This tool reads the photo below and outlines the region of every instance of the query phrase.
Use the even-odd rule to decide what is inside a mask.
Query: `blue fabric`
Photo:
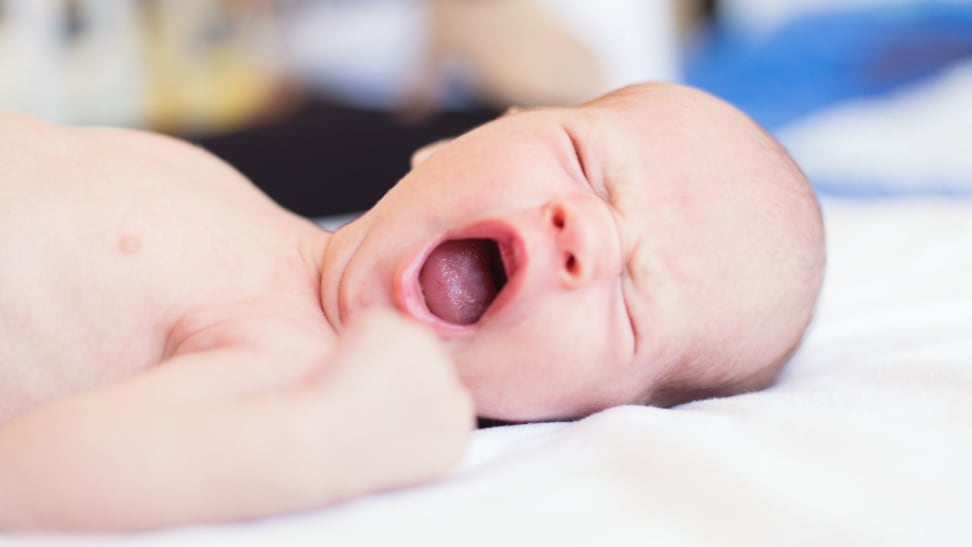
[[[964,188],[941,184],[927,184],[920,187],[903,187],[881,183],[865,184],[824,181],[818,179],[813,181],[813,186],[816,192],[821,195],[851,199],[871,200],[876,199],[891,199],[921,196],[955,200],[967,200],[972,201],[972,187]]]
[[[771,35],[758,40],[715,26],[704,33],[685,65],[686,83],[702,88],[735,104],[771,131],[830,104],[854,97],[877,95],[931,76],[958,60],[972,56],[972,2],[929,1],[895,6],[882,6],[813,15],[792,22]]]

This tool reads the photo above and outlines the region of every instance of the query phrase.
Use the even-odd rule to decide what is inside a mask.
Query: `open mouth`
[[[418,278],[420,288],[428,310],[439,319],[454,325],[470,325],[479,321],[506,285],[512,273],[513,264],[512,257],[493,239],[454,239],[444,241],[431,251],[421,268]]]

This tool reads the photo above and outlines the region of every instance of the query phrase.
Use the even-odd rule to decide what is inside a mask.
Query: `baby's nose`
[[[610,245],[611,241],[602,241],[595,222],[585,214],[583,206],[564,200],[556,200],[547,203],[544,213],[546,222],[553,229],[555,244],[555,260],[559,260],[558,276],[567,288],[577,288],[583,286],[595,278],[601,262],[604,247]]]

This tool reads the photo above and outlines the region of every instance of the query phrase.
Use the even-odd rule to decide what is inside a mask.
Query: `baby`
[[[618,404],[672,405],[700,398],[758,390],[768,385],[797,346],[812,315],[824,268],[823,233],[817,202],[804,176],[782,148],[740,112],[705,93],[674,85],[644,84],[620,90],[579,107],[514,112],[453,140],[416,152],[412,170],[364,216],[331,234],[276,206],[234,170],[198,148],[160,136],[117,129],[62,128],[9,113],[0,120],[0,529],[124,529],[250,518],[306,509],[359,494],[410,485],[442,475],[459,459],[474,423],[474,414],[511,422],[579,417]]]

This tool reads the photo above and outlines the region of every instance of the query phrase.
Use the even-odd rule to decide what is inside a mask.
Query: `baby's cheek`
[[[537,364],[543,360],[501,340],[491,343],[489,339],[481,339],[466,346],[452,350],[460,379],[472,396],[478,416],[510,421],[532,421],[538,414],[542,401],[544,374],[539,374]]]

